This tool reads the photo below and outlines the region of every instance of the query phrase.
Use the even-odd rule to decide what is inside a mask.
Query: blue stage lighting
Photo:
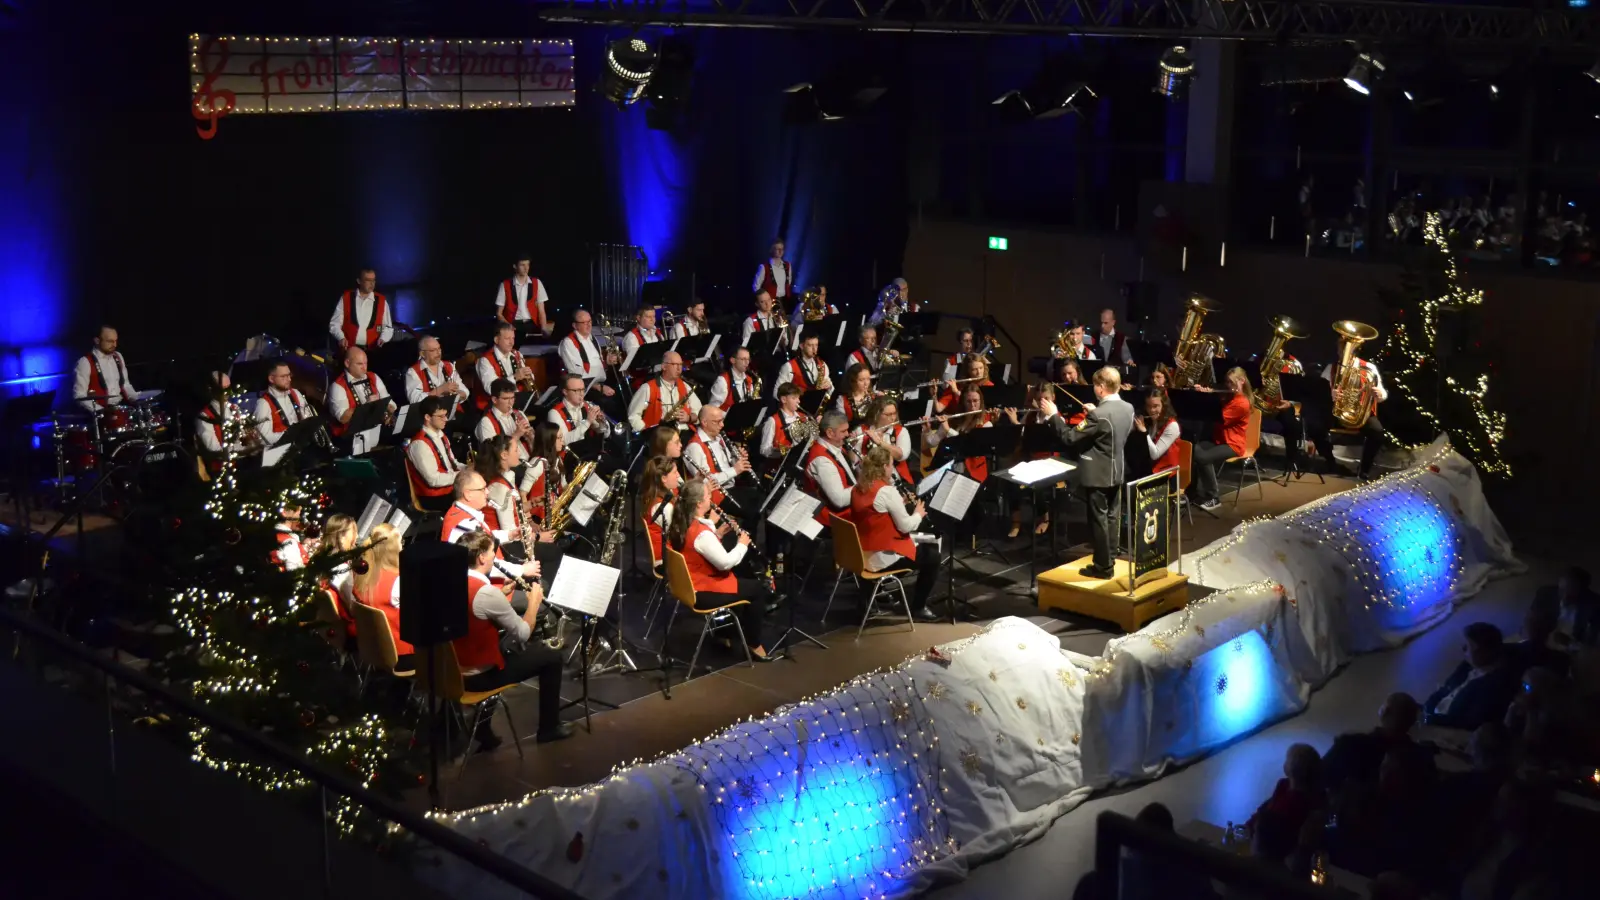
[[[1207,682],[1198,688],[1200,707],[1196,714],[1206,717],[1228,738],[1245,733],[1264,723],[1268,715],[1277,708],[1276,667],[1271,651],[1259,632],[1250,631],[1209,651],[1198,660],[1194,671],[1206,674]]]

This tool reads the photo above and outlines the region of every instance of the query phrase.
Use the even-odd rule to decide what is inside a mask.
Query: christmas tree
[[[292,455],[274,468],[251,466],[248,475],[230,453],[209,482],[169,499],[160,541],[144,541],[147,552],[139,579],[148,590],[148,599],[172,627],[171,643],[152,664],[152,672],[220,713],[367,787],[393,795],[418,781],[407,750],[411,742],[393,723],[400,713],[380,692],[363,692],[332,646],[344,642],[344,625],[317,621],[317,598],[333,568],[359,554],[315,555],[305,567],[287,571],[277,563],[280,524],[292,519],[299,538],[315,539],[328,501],[318,477],[299,474]],[[318,796],[301,777],[257,757],[197,722],[161,720],[198,763],[242,777],[268,790],[298,793],[315,809]],[[384,826],[341,797],[328,812],[343,831],[381,840]],[[227,403],[224,446],[239,446],[254,424]]]
[[[1484,292],[1464,287],[1438,214],[1429,212],[1424,228],[1425,246],[1408,262],[1401,276],[1399,291],[1380,291],[1391,312],[1391,336],[1378,360],[1389,396],[1381,408],[1381,418],[1393,441],[1411,450],[1434,439],[1441,431],[1448,434],[1453,446],[1486,475],[1510,476],[1512,470],[1502,454],[1506,416],[1486,403],[1493,363],[1483,354],[1481,342],[1473,338],[1483,314]]]

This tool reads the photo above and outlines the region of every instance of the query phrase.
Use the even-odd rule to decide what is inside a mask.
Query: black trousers
[[[915,583],[911,593],[913,611],[927,607],[929,599],[936,586],[941,567],[941,555],[938,544],[930,542],[916,544],[916,555],[914,560],[909,560],[902,556],[898,556],[885,568],[892,569],[911,567],[915,568]]]
[[[1084,491],[1088,508],[1088,520],[1093,550],[1093,563],[1095,567],[1105,571],[1111,569],[1115,558],[1121,513],[1121,487],[1098,488],[1084,486]]]
[[[1359,473],[1364,476],[1370,473],[1378,452],[1381,448],[1386,429],[1375,415],[1370,416],[1359,431],[1363,441]],[[1325,459],[1331,468],[1336,468],[1329,434],[1331,425],[1319,415],[1307,415],[1306,420],[1306,429],[1307,439],[1314,442],[1320,455]]]
[[[505,663],[504,667],[464,677],[464,685],[468,691],[485,691],[510,684],[520,683],[536,676],[539,680],[539,732],[544,733],[555,729],[559,723],[560,695],[562,667],[561,653],[536,641],[513,652],[504,652]],[[481,718],[475,736],[480,738],[490,733],[492,713]]]
[[[1301,466],[1303,457],[1301,444],[1302,434],[1300,417],[1296,415],[1294,408],[1290,406],[1278,411],[1269,418],[1264,418],[1262,431],[1279,434],[1284,442],[1286,460],[1291,466]]]
[[[762,625],[766,606],[771,597],[768,587],[757,579],[736,575],[737,593],[696,592],[696,610],[713,610],[745,599],[750,602],[733,608],[732,612],[738,619],[748,647],[763,646]]]
[[[1194,447],[1192,457],[1191,469],[1196,500],[1203,502],[1219,498],[1219,489],[1215,466],[1234,457],[1237,453],[1228,445],[1203,441]]]

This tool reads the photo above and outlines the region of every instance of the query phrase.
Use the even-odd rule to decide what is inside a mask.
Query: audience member
[[[1502,722],[1492,721],[1483,724],[1473,731],[1470,741],[1471,768],[1467,771],[1449,773],[1441,778],[1435,791],[1441,822],[1451,823],[1456,830],[1476,828],[1486,819],[1502,786],[1513,776],[1513,744],[1510,732]]]
[[[1346,779],[1356,779],[1364,783],[1375,784],[1384,755],[1392,751],[1412,753],[1418,757],[1415,763],[1429,770],[1433,768],[1432,751],[1416,743],[1410,734],[1422,710],[1416,700],[1407,693],[1398,692],[1390,695],[1380,707],[1377,727],[1368,732],[1343,734],[1337,737],[1322,761],[1324,780],[1329,789],[1338,789]]]
[[[1489,622],[1474,622],[1463,629],[1465,658],[1425,703],[1428,724],[1452,728],[1473,729],[1485,722],[1500,719],[1517,691],[1516,675],[1507,661],[1501,631]]]
[[[1558,584],[1560,611],[1555,642],[1559,645],[1575,644],[1592,647],[1600,642],[1600,595],[1590,589],[1590,573],[1583,568],[1572,567],[1562,575]]]
[[[1120,900],[1211,900],[1217,896],[1205,874],[1192,871],[1172,860],[1156,860],[1131,849],[1125,849],[1120,864]],[[1152,829],[1170,833],[1174,832],[1174,821],[1170,810],[1161,803],[1153,802],[1142,808],[1135,816],[1135,821]]]
[[[1531,787],[1516,781],[1509,781],[1503,786],[1496,797],[1493,820],[1462,848],[1459,897],[1463,900],[1511,900],[1535,895],[1549,870],[1549,857],[1537,836],[1539,818],[1545,802]]]
[[[1259,807],[1246,824],[1247,828],[1256,829],[1258,820],[1265,814],[1272,813],[1281,827],[1289,832],[1291,844],[1295,841],[1301,827],[1311,815],[1326,808],[1326,798],[1322,780],[1322,759],[1315,749],[1308,744],[1296,743],[1287,749],[1283,766],[1284,777],[1278,781],[1271,796]]]
[[[1510,644],[1506,648],[1512,669],[1519,678],[1528,670],[1535,667],[1545,668],[1565,677],[1571,661],[1567,653],[1556,647],[1553,639],[1560,621],[1559,597],[1556,591],[1541,589],[1524,614],[1524,640]]]

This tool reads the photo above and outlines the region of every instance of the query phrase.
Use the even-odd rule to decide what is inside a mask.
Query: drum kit
[[[91,412],[76,410],[51,412],[50,431],[55,457],[57,490],[64,490],[68,484],[79,485],[105,478],[116,472],[131,472],[146,463],[178,458],[176,433],[171,415],[162,407],[162,390],[146,390],[119,404],[98,408]]]

